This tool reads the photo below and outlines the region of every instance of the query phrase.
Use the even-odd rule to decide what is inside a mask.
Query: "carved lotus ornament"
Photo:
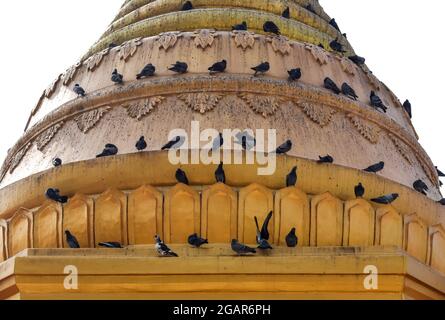
[[[286,55],[290,53],[291,49],[291,46],[288,39],[287,38],[282,36],[277,36],[279,37],[272,37],[268,38],[268,41],[270,41],[273,49],[276,52],[278,52],[282,54],[282,55]]]
[[[83,64],[87,66],[87,70],[90,71],[90,72],[95,70],[100,64],[105,56],[109,54],[110,50],[110,48],[108,48],[96,54],[95,54],[87,59]]]
[[[163,101],[165,100],[165,98],[161,96],[154,96],[156,97],[152,97],[145,99],[129,103],[127,106],[127,112],[130,117],[138,120],[139,121],[144,117],[147,115]]]
[[[256,38],[255,34],[247,31],[233,31],[233,35],[235,43],[237,47],[241,47],[244,51],[248,48],[253,48]]]
[[[412,165],[414,164],[416,159],[410,147],[396,136],[390,133],[389,132],[388,136],[393,143],[396,149],[408,163]]]
[[[315,60],[321,65],[327,64],[329,60],[329,56],[325,50],[317,46],[311,45],[307,45],[306,44],[305,49],[310,51]]]
[[[104,107],[102,107],[82,114],[74,119],[80,131],[84,133],[85,134],[94,127],[111,108],[108,106]]]
[[[223,96],[223,94],[213,93],[191,93],[187,94],[183,94],[178,96],[180,100],[182,100],[186,105],[186,106],[195,111],[199,112],[203,114],[214,109]]]
[[[63,85],[68,86],[76,74],[76,73],[78,69],[81,64],[81,62],[79,62],[77,63],[66,70],[64,74],[63,74],[61,78],[63,82]]]
[[[120,47],[119,50],[119,58],[122,60],[126,61],[133,56],[136,52],[139,46],[142,45],[142,38],[138,37],[140,38],[133,39],[123,43]]]
[[[332,120],[333,116],[336,112],[336,110],[326,105],[304,101],[297,101],[297,104],[309,118],[309,119],[323,127],[327,126]]]
[[[361,135],[369,141],[374,144],[378,144],[380,136],[380,131],[379,127],[370,123],[369,123],[365,120],[352,114],[348,114],[347,116],[351,122]]]
[[[195,32],[193,36],[195,45],[199,48],[206,49],[207,47],[211,47],[215,39],[215,32],[214,30],[206,29],[201,29],[203,30],[195,31]]]
[[[170,48],[175,46],[179,37],[181,36],[179,32],[167,32],[159,35],[156,41],[156,46],[157,44],[158,48],[162,48],[166,51]]]
[[[239,96],[243,99],[254,112],[260,114],[264,117],[270,116],[275,114],[279,107],[282,102],[282,99],[275,97],[259,95],[255,94],[245,93],[241,93]]]
[[[350,59],[343,57],[336,56],[337,59],[339,60],[343,71],[351,75],[355,75],[356,71],[356,67],[355,65]]]
[[[27,144],[11,158],[9,168],[11,174],[13,173],[15,169],[16,169],[27,152],[30,148],[31,147],[31,143],[29,143]]]
[[[44,96],[47,98],[50,98],[55,91],[57,85],[60,80],[61,76],[60,74],[45,90],[44,92]]]
[[[36,138],[35,143],[39,151],[42,151],[45,147],[54,137],[61,128],[63,126],[64,122],[63,121],[54,125],[42,133]]]

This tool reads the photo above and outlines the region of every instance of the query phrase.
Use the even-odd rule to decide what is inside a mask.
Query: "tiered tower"
[[[183,0],[127,0],[106,32],[83,58],[59,76],[44,92],[32,112],[24,134],[9,152],[1,170],[0,209],[0,298],[40,299],[51,298],[212,298],[389,298],[445,298],[445,209],[436,202],[441,198],[437,174],[398,98],[364,66],[355,65],[348,57],[355,54],[347,39],[329,23],[330,18],[315,0],[193,0],[194,10],[182,11]],[[189,132],[192,121],[199,121],[201,129],[277,129],[277,141],[293,140],[295,146],[288,154],[277,158],[277,170],[272,176],[257,175],[258,165],[226,165],[227,184],[214,184],[215,164],[171,165],[167,151],[160,151],[172,129],[182,128]],[[234,238],[249,244],[255,243],[254,215],[262,221],[271,209],[275,212],[269,229],[274,250],[251,257],[236,257],[230,250],[230,240]],[[326,76],[340,85],[346,81],[360,97],[357,102],[322,88]],[[169,259],[158,257],[152,245],[154,234],[159,234],[181,257]],[[198,232],[212,243],[206,249],[193,249],[186,245],[187,235]],[[63,205],[45,199],[45,191],[52,186],[71,198]],[[391,205],[376,205],[368,200],[388,193],[398,193],[400,198]],[[374,90],[388,107],[386,115],[370,107],[369,96]],[[285,247],[285,236],[295,225],[301,246],[294,250]],[[67,269],[79,272],[78,289],[70,290],[64,285]],[[76,235],[82,249],[66,249],[63,230],[69,230]],[[207,67],[223,59],[229,61],[226,73],[209,76]],[[95,159],[107,142],[119,146],[118,156]],[[262,77],[253,77],[250,68],[264,61],[270,62],[271,70]],[[176,61],[185,61],[189,66],[188,74],[176,75],[166,69]],[[156,65],[156,76],[136,81],[136,75],[148,63]],[[298,186],[285,188],[285,177],[293,166],[298,166]],[[94,247],[100,241],[120,241],[126,249],[105,250]],[[266,34],[262,26],[268,19],[280,27],[281,36]],[[175,173],[179,166],[186,171],[191,185],[176,184]],[[411,185],[420,178],[429,186],[428,197],[416,192]],[[346,54],[332,53],[328,44],[337,37],[346,49]],[[385,161],[385,169],[375,175],[361,170],[379,161]],[[287,70],[300,67],[303,74],[299,82],[288,82]],[[365,285],[368,270],[378,270],[378,287]],[[124,75],[124,85],[114,85],[109,78],[114,68]],[[142,134],[150,146],[145,152],[136,152],[134,145]],[[355,199],[354,187],[359,181],[366,187],[364,199]],[[317,164],[318,155],[334,156],[335,164]],[[87,91],[86,97],[77,97],[72,88],[77,82]],[[246,20],[248,31],[232,31],[232,26]],[[54,156],[63,159],[62,167],[52,168]],[[289,6],[291,19],[282,18],[281,14]]]

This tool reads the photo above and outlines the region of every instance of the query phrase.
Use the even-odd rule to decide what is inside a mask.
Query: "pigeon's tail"
[[[136,79],[139,80],[143,77],[142,76],[141,74],[137,74]]]
[[[68,202],[68,197],[66,196],[60,196],[59,198],[59,202],[64,204]]]
[[[169,254],[170,256],[174,257],[178,257],[178,255],[174,252],[170,251]]]
[[[257,230],[258,234],[260,232],[258,220],[256,216],[254,218]]]

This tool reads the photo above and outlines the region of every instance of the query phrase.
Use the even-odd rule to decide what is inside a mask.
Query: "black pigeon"
[[[98,243],[98,246],[106,248],[110,248],[114,249],[123,248],[121,244],[122,243],[116,242],[100,242],[102,243]]]
[[[256,224],[257,230],[257,243],[259,243],[261,239],[269,240],[270,235],[268,230],[268,226],[273,215],[273,211],[271,211],[267,216],[262,226],[261,231],[259,228],[258,220],[256,216],[254,218]]]
[[[155,66],[150,63],[151,64],[147,64],[139,74],[137,74],[136,79],[139,80],[143,78],[151,77],[154,76],[156,70]]]
[[[275,152],[277,153],[275,154],[285,154],[289,152],[292,148],[292,144],[293,145],[291,140],[287,140],[287,141],[278,147]]]
[[[283,12],[282,15],[283,18],[289,19],[290,17],[290,10],[288,6]]]
[[[68,202],[68,197],[66,196],[61,196],[59,193],[61,192],[57,189],[50,188],[46,191],[45,195],[47,198],[53,201],[58,202],[63,204]]]
[[[358,97],[353,88],[346,83],[343,83],[341,89],[342,93],[346,96],[354,100],[357,100],[358,98]]]
[[[349,59],[357,65],[364,65],[366,60],[365,58],[357,55],[352,55],[354,56],[350,56]]]
[[[337,37],[336,39],[330,42],[330,48],[335,51],[342,53],[343,53],[347,52],[343,49],[343,45],[339,42]]]
[[[224,144],[224,140],[223,135],[222,133],[218,133],[220,134],[215,138],[213,142],[212,151],[216,151],[221,148]]]
[[[179,136],[176,137],[161,148],[161,150],[168,150],[173,148],[173,147],[177,148],[181,147],[184,142],[184,141],[183,137]]]
[[[348,34],[344,33],[342,34],[345,39],[347,39],[347,35]]]
[[[123,82],[123,75],[118,73],[117,69],[114,69],[113,73],[112,71],[111,81],[115,83],[116,84],[122,84]]]
[[[106,157],[109,156],[113,156],[117,154],[118,153],[118,149],[115,145],[111,144],[106,144],[104,149],[101,154],[97,155],[96,158]]]
[[[259,243],[257,248],[261,250],[264,250],[273,249],[272,247],[267,240],[263,239],[261,239]]]
[[[413,188],[418,192],[424,194],[422,195],[427,195],[426,192],[427,191],[429,190],[428,186],[421,180],[419,179],[413,183]]]
[[[332,18],[329,22],[330,25],[334,27],[334,28],[340,32],[340,29],[334,18]]]
[[[307,10],[315,14],[317,14],[315,10],[311,4],[309,4],[305,6],[306,10]]]
[[[154,238],[155,238],[155,247],[157,251],[161,256],[168,257],[177,257],[179,256],[175,253],[165,244],[163,242],[157,234]]]
[[[187,63],[178,61],[176,63],[171,66],[168,70],[181,74],[183,74],[187,73],[188,69],[188,67]]]
[[[411,119],[412,117],[412,113],[411,104],[409,100],[406,100],[403,104],[404,111],[405,110],[408,114]]]
[[[222,161],[215,172],[215,178],[217,182],[217,183],[221,183],[225,184],[226,183],[226,179],[225,172],[223,166],[223,164]]]
[[[80,246],[75,236],[71,234],[69,230],[66,230],[65,233],[66,237],[66,241],[70,248],[74,249],[79,248],[80,248]]]
[[[52,160],[52,163],[54,167],[58,167],[62,165],[62,160],[60,158],[56,158]]]
[[[73,90],[78,96],[85,97],[85,91],[79,84],[75,84],[75,87],[74,85]]]
[[[324,87],[329,90],[330,90],[336,94],[340,94],[341,92],[341,91],[333,80],[328,77],[326,77],[324,81]]]
[[[113,43],[110,43],[108,46],[109,50],[110,49],[117,47],[117,44]]]
[[[437,166],[435,166],[435,168],[439,177],[445,177],[445,174],[440,170],[439,170]]]
[[[362,184],[363,183],[359,183],[357,186],[356,185],[354,189],[355,195],[358,198],[364,197],[363,196],[365,192],[365,189]]]
[[[297,183],[298,176],[297,175],[297,168],[296,166],[292,168],[291,172],[287,175],[286,180],[286,186],[288,187],[295,186]]]
[[[214,73],[221,73],[225,71],[227,67],[227,61],[225,60],[223,60],[214,64],[210,67],[208,69],[211,74]]]
[[[238,139],[241,139],[235,142],[238,144],[242,144],[241,145],[244,150],[250,150],[256,146],[256,139],[248,134],[249,133],[245,132],[243,133],[239,133],[237,136]]]
[[[319,156],[319,160],[317,161],[319,164],[326,163],[333,163],[334,161],[333,157],[329,155],[325,156]]]
[[[257,73],[263,74],[269,71],[270,70],[270,66],[269,62],[263,62],[256,67],[250,68],[255,71],[254,76],[256,76],[259,74]]]
[[[383,103],[379,96],[376,95],[374,91],[371,91],[370,99],[371,103],[371,104],[376,110],[380,109],[385,113],[387,112],[387,108]]]
[[[268,33],[272,33],[278,35],[280,35],[280,31],[279,28],[274,22],[270,21],[266,21],[263,26],[263,28],[264,32]]]
[[[445,206],[445,198],[444,198],[440,200],[439,199],[438,203]]]
[[[176,172],[176,179],[178,183],[183,183],[181,184],[189,185],[189,181],[186,174],[183,170],[179,169]]]
[[[318,46],[319,47],[323,49],[325,49],[324,45],[321,43],[319,43]]]
[[[234,238],[231,242],[231,246],[232,250],[238,254],[238,255],[242,255],[252,253],[256,253],[256,250],[253,248],[251,248],[243,244],[239,243],[239,241],[235,239]]]
[[[366,172],[372,173],[376,173],[382,171],[384,169],[385,165],[386,164],[382,161],[376,164],[372,165],[364,170]]]
[[[286,237],[286,243],[288,247],[293,248],[297,246],[298,244],[298,238],[296,234],[296,228],[292,228],[290,232]]]
[[[300,68],[296,68],[288,71],[289,79],[291,81],[295,81],[300,79],[302,75],[301,69]]]
[[[387,195],[372,199],[370,200],[373,202],[381,204],[390,204],[396,200],[399,196],[397,193],[395,193]]]
[[[232,25],[232,30],[241,31],[247,31],[248,27],[246,22],[244,20],[241,24],[237,24],[233,26]]]
[[[206,239],[201,238],[196,234],[198,233],[195,233],[188,237],[188,243],[192,246],[198,248],[205,244],[208,244],[208,240]]]
[[[182,7],[182,11],[187,11],[192,10],[194,9],[192,4],[191,1],[186,1]]]
[[[135,146],[138,151],[142,151],[146,149],[147,148],[147,144],[145,140],[145,138],[143,135],[138,141]]]

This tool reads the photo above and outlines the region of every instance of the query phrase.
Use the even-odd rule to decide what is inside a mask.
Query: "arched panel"
[[[125,194],[117,190],[110,189],[98,197],[95,202],[95,215],[94,219],[95,223],[95,240],[96,244],[102,242],[119,242],[125,245],[128,243],[127,228],[127,215],[126,211],[127,205],[127,199]]]
[[[202,237],[209,239],[209,243],[230,243],[231,239],[237,238],[237,207],[238,203],[237,194],[229,187],[222,183],[218,183],[205,190],[202,197],[202,212],[201,227]]]
[[[259,184],[252,184],[247,187],[240,190],[239,197],[238,224],[238,237],[239,241],[247,243],[256,243],[256,228],[254,219],[256,215],[261,225],[271,210],[273,210],[273,194],[271,190]],[[270,239],[274,239],[274,216],[270,222],[269,227]]]
[[[378,209],[376,213],[376,245],[385,246],[396,246],[402,248],[403,242],[403,220],[401,215],[390,205],[386,205]]]
[[[18,210],[8,222],[8,251],[9,257],[13,257],[20,252],[28,248],[33,248],[33,217],[32,212],[26,209],[22,208]]]
[[[165,196],[164,230],[165,242],[178,244],[187,243],[188,236],[194,233],[200,234],[200,195],[192,188],[183,184],[178,184],[167,192]]]
[[[311,246],[342,246],[343,221],[343,202],[329,193],[325,193],[314,197],[311,202]]]
[[[154,244],[154,236],[157,234],[162,237],[162,221],[163,199],[163,195],[158,190],[151,186],[145,185],[133,192],[128,197],[128,227],[129,245]]]
[[[415,214],[412,214],[405,217],[404,226],[404,241],[405,249],[408,253],[424,263],[425,263],[427,259],[428,237],[428,232],[427,227],[419,217]]]
[[[7,222],[4,220],[0,220],[0,262],[6,261],[8,257],[7,248]]]
[[[309,199],[307,195],[297,187],[288,187],[277,192],[275,196],[275,235],[274,244],[286,246],[286,237],[289,233],[291,229],[295,227],[299,241],[298,246],[308,246],[310,242],[310,216]]]
[[[70,199],[68,203],[64,206],[63,215],[63,231],[68,230],[75,236],[78,241],[81,248],[95,247],[94,240],[94,231],[93,227],[94,221],[94,203],[91,198],[81,194],[77,194]],[[65,236],[63,236],[63,243],[65,248],[70,247],[66,242]]]
[[[34,214],[34,218],[33,222],[34,230],[34,248],[57,248],[62,247],[62,204],[52,201],[46,201]]]
[[[356,199],[345,202],[344,227],[343,246],[373,246],[375,238],[375,210],[368,202],[362,199]]]
[[[428,259],[427,263],[433,268],[439,271],[445,275],[445,228],[441,225],[437,225],[429,228],[429,236],[428,255]]]

